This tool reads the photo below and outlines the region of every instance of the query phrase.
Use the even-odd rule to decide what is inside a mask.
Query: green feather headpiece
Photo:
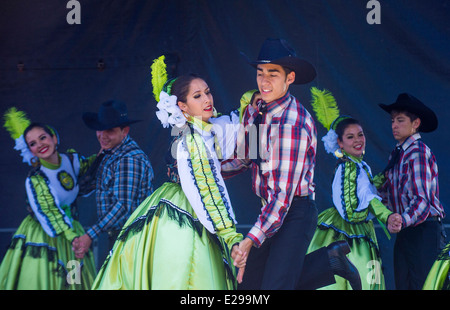
[[[19,111],[14,107],[10,107],[4,115],[4,126],[14,140],[20,137],[28,126],[29,126],[31,122],[23,111]]]
[[[165,56],[163,55],[158,58],[154,60],[152,65],[151,66],[151,70],[152,80],[151,80],[153,88],[153,94],[156,101],[159,102],[160,96],[160,94],[168,78],[167,76],[166,65],[164,61],[165,60]]]
[[[4,126],[11,136],[15,141],[14,149],[15,149],[21,152],[20,154],[22,157],[24,162],[30,165],[33,165],[33,155],[29,149],[24,138],[23,134],[25,130],[31,123],[23,111],[19,111],[14,107],[12,107],[6,111],[4,115]]]
[[[340,112],[335,99],[331,92],[325,89],[320,91],[317,87],[312,87],[311,90],[312,99],[311,102],[312,107],[317,117],[317,120],[328,130],[330,129],[331,125],[339,116]]]

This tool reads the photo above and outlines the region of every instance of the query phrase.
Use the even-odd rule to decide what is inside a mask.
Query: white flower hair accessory
[[[181,127],[185,125],[186,119],[181,110],[177,104],[177,97],[174,95],[170,95],[172,85],[175,79],[168,80],[166,69],[166,65],[164,62],[166,56],[163,55],[155,59],[151,67],[153,93],[154,97],[158,103],[157,104],[158,111],[156,113],[157,118],[160,120],[164,128],[171,126]]]
[[[330,129],[324,137],[322,137],[322,141],[324,144],[325,149],[327,153],[334,154],[339,148],[338,141],[337,143],[338,136],[334,129]]]
[[[180,127],[184,126],[186,122],[186,119],[177,104],[177,97],[173,95],[170,95],[163,91],[161,91],[159,96],[160,100],[157,105],[158,110],[156,113],[157,118],[160,120],[164,128],[171,126],[175,126]]]
[[[29,149],[26,143],[25,139],[23,135],[20,136],[20,137],[15,140],[15,144],[14,149],[18,151],[20,151],[20,155],[22,156],[23,160],[22,159],[23,162],[29,164],[27,165],[31,165],[34,155],[32,153]]]

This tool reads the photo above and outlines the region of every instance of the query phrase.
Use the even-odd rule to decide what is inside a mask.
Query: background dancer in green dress
[[[95,159],[95,155],[87,159],[72,151],[64,154],[57,151],[58,137],[54,129],[47,125],[34,123],[30,125],[24,113],[13,108],[5,114],[5,126],[16,141],[16,148],[22,151],[26,163],[34,158],[34,166],[31,170],[26,180],[26,189],[30,214],[22,222],[14,235],[0,267],[0,289],[52,290],[69,289],[90,289],[96,274],[93,252],[89,250],[83,259],[77,259],[72,249],[73,240],[84,234],[84,229],[78,221],[76,213],[72,207],[79,193],[78,176],[87,170]]]
[[[236,232],[234,212],[224,182],[220,173],[220,161],[234,153],[235,130],[226,133],[227,126],[232,124],[229,116],[214,118],[214,103],[210,89],[204,80],[195,76],[182,76],[165,82],[162,93],[155,89],[158,110],[157,116],[165,128],[173,125],[172,132],[178,131],[170,145],[167,158],[170,180],[161,186],[138,207],[125,224],[110,254],[107,258],[94,283],[94,289],[232,289],[236,287],[236,277],[231,256],[231,248],[239,249],[237,245],[242,239],[242,235]],[[161,70],[154,67],[164,67],[163,57],[155,60],[152,72],[154,89]],[[236,113],[233,117],[238,125],[239,117]],[[163,82],[167,79],[162,77]]]
[[[423,286],[423,290],[449,290],[450,288],[450,243],[447,243],[446,245],[438,256],[436,260],[433,264]]]
[[[310,252],[327,245],[338,240],[346,240],[350,245],[351,251],[347,255],[350,260],[357,268],[361,278],[362,289],[385,289],[384,278],[381,267],[381,259],[372,219],[377,218],[383,226],[387,224],[389,231],[393,233],[398,232],[401,226],[401,216],[388,210],[381,202],[381,198],[376,193],[370,167],[363,160],[366,142],[363,130],[358,121],[348,116],[339,116],[339,111],[331,93],[312,88],[313,106],[319,120],[329,131],[323,139],[326,151],[335,155],[338,160],[332,187],[333,207],[325,210],[319,215],[317,228],[309,248]],[[323,288],[324,289],[346,290],[351,288],[347,280],[336,276],[336,283]]]

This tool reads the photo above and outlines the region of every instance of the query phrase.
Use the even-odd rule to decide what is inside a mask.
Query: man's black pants
[[[302,198],[294,198],[291,206],[280,229],[273,237],[266,239],[260,248],[252,248],[247,261],[243,281],[237,288],[244,290],[281,290],[304,289],[315,289],[335,282],[333,273],[330,269],[327,250],[323,248],[306,255],[310,242],[317,226],[318,212],[314,201]]]
[[[445,231],[441,221],[436,218],[432,218],[414,227],[408,227],[401,231],[397,234],[394,249],[394,269],[396,289],[401,290],[421,290],[428,274],[433,264],[441,250],[445,245]]]

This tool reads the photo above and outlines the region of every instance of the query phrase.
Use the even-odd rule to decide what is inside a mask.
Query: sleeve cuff
[[[381,173],[380,173],[373,177],[373,183],[377,189],[380,189],[382,187],[386,180],[386,177]]]
[[[410,225],[412,224],[410,223],[408,223],[410,222],[406,220],[410,218],[409,217],[405,218],[407,217],[403,214],[401,214],[402,218],[402,229],[403,229],[409,226]]]
[[[251,239],[256,247],[259,248],[262,244],[265,241],[266,237],[265,233],[259,228],[257,226],[253,226],[251,230],[248,232],[247,237]]]
[[[93,241],[96,237],[97,239],[98,234],[95,230],[95,227],[92,227],[88,229],[86,233]]]
[[[383,224],[387,224],[388,217],[392,214],[394,213],[386,207],[378,198],[374,198],[370,201],[370,205],[372,210],[371,211]]]
[[[79,236],[71,229],[67,229],[69,230],[65,230],[63,233],[66,239],[71,242],[77,237]]]

